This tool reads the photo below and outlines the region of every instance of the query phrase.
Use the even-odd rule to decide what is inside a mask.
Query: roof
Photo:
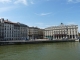
[[[40,29],[37,27],[30,27],[28,28],[35,29]]]
[[[4,22],[5,23],[12,24],[24,27],[30,27],[26,25],[18,22],[17,23],[9,21],[8,19],[6,20],[3,19],[5,18],[1,18],[0,20],[3,20]]]

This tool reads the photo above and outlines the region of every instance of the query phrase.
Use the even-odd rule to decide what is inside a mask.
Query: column
[[[61,38],[62,40],[62,36],[61,34]]]
[[[70,40],[70,35],[68,37]]]
[[[54,34],[53,37],[52,39],[54,39]]]
[[[67,39],[67,34],[66,37]]]
[[[59,35],[58,38],[59,40]]]
[[[60,40],[60,36],[59,34],[59,38]]]
[[[66,35],[66,38],[68,38],[68,35]]]
[[[63,40],[63,36],[62,34],[62,38]]]
[[[76,40],[76,36],[75,34],[75,38]]]
[[[59,40],[59,35],[58,38]]]
[[[57,35],[56,38],[57,40]]]
[[[57,38],[58,40],[58,35]]]
[[[71,35],[72,37],[73,40],[73,35]]]
[[[63,38],[66,38],[64,36],[63,34]]]

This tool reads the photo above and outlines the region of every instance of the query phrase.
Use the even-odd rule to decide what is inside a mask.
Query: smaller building
[[[78,33],[78,34],[80,38],[80,33]]]
[[[39,29],[38,33],[39,35],[38,34],[39,37],[37,38],[42,39],[44,38],[44,29]]]
[[[42,39],[43,37],[43,29],[41,29],[37,27],[29,27],[29,39]]]
[[[78,39],[80,39],[80,33],[78,33],[78,37],[79,35]]]
[[[28,33],[29,29],[29,27],[28,26],[24,24],[18,23],[20,26],[20,37],[22,40],[26,40],[29,39]]]

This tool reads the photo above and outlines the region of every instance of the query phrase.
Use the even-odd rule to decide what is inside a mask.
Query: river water
[[[78,42],[62,42],[64,43],[61,42],[59,43],[49,43],[35,44],[30,44],[18,45],[14,45],[0,46],[0,60],[80,60],[80,43]]]

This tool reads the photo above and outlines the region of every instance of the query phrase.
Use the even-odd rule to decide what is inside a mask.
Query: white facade
[[[28,30],[29,30],[27,25],[26,25],[19,23],[14,23],[10,21],[6,20],[5,21],[2,17],[2,19],[0,19],[0,40],[22,40],[23,37],[23,39],[26,38],[24,39],[28,38]]]
[[[64,25],[62,22],[61,25],[57,26],[54,26],[46,28],[45,29],[44,33],[45,31],[45,38],[60,39],[66,38],[71,39],[76,39],[78,36],[78,25]]]
[[[12,40],[14,38],[13,33],[13,29],[14,25],[12,24],[5,23],[4,26],[4,39],[7,39],[5,40],[10,39]]]

